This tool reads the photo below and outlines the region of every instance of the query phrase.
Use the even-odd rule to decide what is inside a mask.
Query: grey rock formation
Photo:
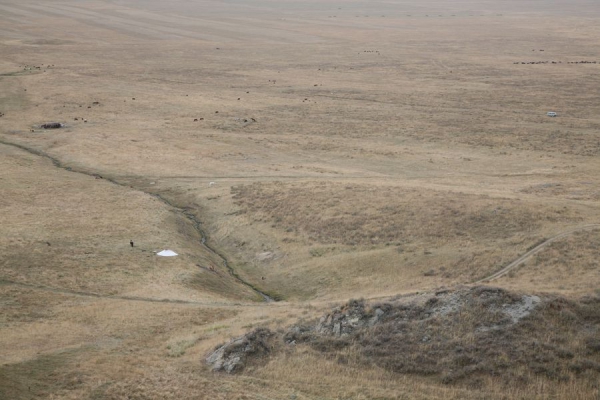
[[[378,308],[374,309],[367,309],[363,300],[353,300],[343,307],[339,307],[332,310],[332,312],[322,317],[314,328],[315,332],[322,335],[341,336],[345,336],[360,328],[376,325],[381,320],[385,313],[382,309]]]
[[[223,371],[230,373],[241,371],[246,365],[247,360],[249,356],[255,357],[266,354],[270,352],[270,346],[267,340],[274,334],[266,328],[259,328],[242,336],[238,337],[219,347],[209,354],[206,361],[214,371]]]

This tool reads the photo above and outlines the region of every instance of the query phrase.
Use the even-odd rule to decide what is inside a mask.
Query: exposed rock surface
[[[475,306],[484,308],[491,313],[500,313],[505,317],[510,318],[513,324],[517,323],[523,318],[529,315],[541,301],[540,297],[533,295],[516,295],[502,289],[489,287],[481,287],[472,289],[453,291],[443,291],[437,292],[435,296],[428,300],[427,304],[434,306],[427,311],[432,315],[438,315],[445,316],[453,313],[460,312],[463,308]]]
[[[274,335],[270,330],[263,328],[258,329],[236,338],[225,344],[218,347],[206,358],[206,362],[211,366],[214,371],[223,371],[230,373],[241,371],[246,365],[247,360],[249,356],[255,357],[264,355],[270,352],[269,338]]]
[[[367,309],[365,302],[357,300],[352,300],[347,305],[333,309],[331,313],[326,314],[325,316],[321,317],[318,323],[315,327],[315,332],[323,335],[344,336],[352,333],[355,329],[372,326],[379,322],[385,313],[381,308]]]
[[[495,314],[495,320],[503,324],[510,323],[514,324],[530,314],[541,301],[540,297],[532,295],[514,295],[500,288],[480,287],[478,288],[464,288],[456,290],[442,290],[432,294],[425,294],[408,298],[401,302],[399,298],[392,303],[381,304],[370,307],[362,300],[352,300],[345,305],[335,308],[329,313],[321,317],[314,327],[292,327],[289,333],[305,333],[310,332],[318,335],[344,337],[361,328],[372,327],[382,322],[388,322],[392,319],[405,321],[424,320],[430,318],[447,316],[477,308],[484,312]],[[485,326],[485,319],[481,319],[480,328],[487,329],[498,326]]]
[[[536,307],[541,301],[540,297],[533,295],[523,295],[521,300],[515,303],[511,304],[506,304],[502,306],[502,311],[507,314],[512,318],[513,323],[516,323],[523,318],[529,315]]]
[[[218,348],[207,360],[215,370],[234,372],[241,370],[251,357],[263,355],[273,348],[266,341],[293,353],[295,346],[304,345],[342,363],[375,366],[394,373],[429,376],[447,384],[456,383],[478,385],[485,379],[491,378],[510,386],[530,380],[544,379],[565,382],[578,376],[600,381],[600,296],[571,300],[554,295],[534,295],[517,293],[489,286],[447,288],[434,292],[400,296],[383,303],[368,304],[365,300],[353,300],[342,306],[336,307],[317,320],[306,321],[291,327],[285,332],[275,334],[265,330],[254,331]]]

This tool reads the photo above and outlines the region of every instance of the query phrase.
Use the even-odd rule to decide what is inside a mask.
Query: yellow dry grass
[[[213,398],[217,399],[416,398],[496,399],[505,398],[592,398],[599,390],[582,381],[556,382],[534,378],[528,387],[508,391],[492,379],[475,388],[441,386],[423,377],[398,375],[362,365],[342,365],[300,346],[234,377],[211,373],[202,363],[205,353],[220,343],[258,325],[278,329],[302,319],[315,318],[332,305],[356,297],[374,298],[468,283],[493,273],[545,238],[580,225],[600,222],[598,59],[593,49],[600,36],[600,8],[583,0],[569,2],[411,1],[397,3],[323,2],[284,2],[146,1],[0,0],[0,140],[52,156],[63,166],[10,145],[0,146],[0,397],[19,399]],[[596,252],[597,232],[582,232],[557,241],[494,284],[521,291],[559,292],[567,297],[597,293],[599,274]],[[210,246],[226,257],[242,279],[285,302],[262,304],[256,293],[230,275],[220,256],[200,244],[202,237],[190,215],[200,221]],[[167,247],[180,253],[176,259],[158,259],[151,252]],[[61,130],[41,130],[39,125],[53,120],[65,124]],[[180,300],[187,303],[159,303],[160,299]],[[558,118],[545,117],[546,111],[558,111]]]
[[[519,267],[497,282],[503,286],[513,289],[534,287],[542,291],[584,295],[593,293],[599,294],[597,283],[600,278],[597,257],[597,246],[600,232],[596,230],[589,232],[580,232],[551,244],[541,252],[531,258]]]

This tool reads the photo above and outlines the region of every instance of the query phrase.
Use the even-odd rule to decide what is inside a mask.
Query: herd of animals
[[[562,64],[562,61],[532,61],[530,62],[513,62],[513,64],[523,64],[521,65],[530,64],[550,64],[548,63],[555,64]],[[565,62],[565,64],[600,64],[600,62],[594,61],[589,61],[583,60],[585,61],[579,61]]]

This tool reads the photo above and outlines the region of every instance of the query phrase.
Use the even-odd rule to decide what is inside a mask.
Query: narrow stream
[[[158,199],[166,205],[180,213],[193,224],[194,228],[201,238],[200,243],[205,249],[220,259],[232,277],[242,284],[248,287],[261,296],[265,302],[274,302],[275,300],[271,297],[250,283],[242,279],[237,273],[229,264],[226,257],[210,246],[207,241],[207,235],[201,227],[200,221],[191,213],[175,205],[159,194],[145,191],[117,181],[111,178],[102,177],[103,179],[113,184],[132,190],[136,190]],[[100,176],[99,174],[78,170],[63,165],[58,159],[53,157],[42,151],[33,149],[19,144],[0,140],[0,144],[15,147],[34,155],[45,158],[51,161],[55,167],[68,171],[94,177]]]

